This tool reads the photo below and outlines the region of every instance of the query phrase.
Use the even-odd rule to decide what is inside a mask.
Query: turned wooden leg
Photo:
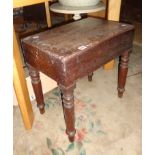
[[[75,123],[74,108],[74,98],[73,91],[74,93],[75,84],[72,85],[68,87],[63,86],[59,84],[59,88],[61,89],[62,95],[62,101],[63,105],[64,115],[66,126],[66,132],[68,136],[70,142],[73,142],[74,141],[74,137],[76,132],[75,127]]]
[[[92,73],[88,75],[88,81],[92,82],[90,81],[92,81],[93,73]]]
[[[123,94],[125,90],[125,86],[126,80],[128,69],[129,54],[128,50],[127,52],[123,53],[120,58],[120,61],[118,71],[118,97],[122,98]]]
[[[39,72],[35,69],[33,67],[29,66],[29,73],[30,75],[33,88],[37,103],[37,107],[39,108],[40,112],[40,114],[43,114],[45,112],[44,107],[45,106],[44,101],[43,95],[41,82]]]

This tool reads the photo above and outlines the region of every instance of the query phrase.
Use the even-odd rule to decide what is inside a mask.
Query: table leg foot
[[[75,136],[69,137],[68,135],[68,138],[71,143],[74,142]]]
[[[118,89],[117,87],[118,93],[118,97],[121,98],[123,97],[123,94],[125,90],[125,86],[126,80],[128,69],[129,54],[129,51],[127,51],[121,55],[120,60],[118,71]]]
[[[92,73],[88,75],[88,81],[92,82],[90,81],[92,81],[93,73]]]
[[[118,88],[118,97],[121,98],[123,97],[123,92],[124,94],[125,89],[122,89]]]

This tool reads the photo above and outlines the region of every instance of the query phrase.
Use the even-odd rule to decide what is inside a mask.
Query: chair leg
[[[125,86],[126,80],[128,69],[129,54],[129,51],[127,51],[121,55],[120,60],[118,71],[118,89],[117,87],[118,91],[118,97],[122,98],[123,96],[123,94],[125,90]]]
[[[32,84],[35,96],[36,96],[37,106],[39,108],[40,112],[40,114],[43,114],[45,112],[44,105],[45,107],[43,95],[41,82],[39,72],[34,68],[30,66],[28,66],[29,68],[29,72],[31,79]]]
[[[88,75],[88,81],[92,82],[90,81],[92,81],[93,73],[92,73]]]
[[[74,141],[74,137],[76,132],[75,127],[75,123],[74,108],[74,98],[73,91],[74,93],[75,84],[72,85],[68,87],[63,86],[59,84],[59,87],[62,93],[62,101],[64,113],[64,115],[66,126],[66,133],[68,136],[70,142],[73,142]]]
[[[47,0],[45,3],[45,5],[46,17],[48,28],[50,28],[52,26],[50,13],[49,4]]]

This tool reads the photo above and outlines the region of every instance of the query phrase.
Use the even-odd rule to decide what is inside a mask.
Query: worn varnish
[[[66,126],[67,127],[66,132],[68,134],[70,141],[74,140],[75,131],[74,124],[74,100],[73,91],[75,87],[76,80],[84,76],[89,75],[89,80],[91,81],[93,71],[117,56],[121,56],[118,78],[118,93],[119,97],[122,97],[124,90],[125,83],[126,79],[129,54],[132,48],[133,34],[134,27],[131,25],[115,22],[92,18],[88,18],[78,21],[62,26],[34,35],[28,37],[22,40],[26,60],[31,72],[32,68],[36,70],[35,72],[41,71],[53,79],[56,80],[62,92],[62,96]],[[39,91],[35,94],[40,94],[41,90],[41,86],[34,86],[38,84],[36,81],[34,84],[34,80],[32,77],[33,86],[36,92]],[[42,108],[44,105],[42,96],[40,103],[37,104]]]

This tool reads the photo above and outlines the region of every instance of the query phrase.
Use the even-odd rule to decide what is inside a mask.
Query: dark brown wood
[[[63,103],[65,120],[66,124],[66,133],[68,134],[70,142],[74,140],[75,131],[74,122],[74,101],[73,90],[75,86],[74,83],[79,79],[85,76],[89,76],[90,80],[91,80],[93,72],[104,64],[118,56],[122,56],[119,74],[119,80],[118,85],[119,93],[120,95],[121,88],[124,88],[127,71],[128,70],[121,66],[127,66],[127,60],[128,56],[126,51],[131,51],[132,47],[133,36],[134,28],[132,25],[92,18],[88,18],[78,21],[46,31],[26,38],[22,41],[26,59],[27,63],[32,66],[37,70],[42,72],[56,81],[57,81],[62,92]]]
[[[39,72],[34,68],[29,65],[28,67],[29,69],[29,74],[31,78],[31,81],[35,95],[36,96],[37,106],[39,108],[40,112],[40,114],[43,114],[45,112],[44,107],[45,106],[44,101],[43,95],[41,82]]]
[[[93,73],[90,73],[88,76],[88,81],[92,82],[90,81],[92,81]]]
[[[74,97],[73,93],[75,88],[75,84],[73,84],[69,86],[64,86],[60,84],[59,83],[59,87],[62,93],[62,101],[63,105],[64,115],[66,126],[66,132],[69,138],[70,142],[73,142],[74,141],[74,137],[76,132],[75,127],[75,123],[74,108]]]
[[[121,55],[122,52],[132,48],[133,26],[131,25],[115,22],[92,18],[86,18],[86,19],[75,22],[50,30],[34,35],[30,36],[23,40],[24,44],[23,45],[27,62],[31,65],[44,73],[55,80],[64,85],[68,85],[75,80],[87,75],[91,73],[101,66],[117,56]]]
[[[120,60],[118,71],[118,97],[122,98],[123,96],[123,94],[125,90],[124,86],[125,87],[126,80],[128,69],[129,56],[129,52],[131,51],[127,51],[121,55]]]

